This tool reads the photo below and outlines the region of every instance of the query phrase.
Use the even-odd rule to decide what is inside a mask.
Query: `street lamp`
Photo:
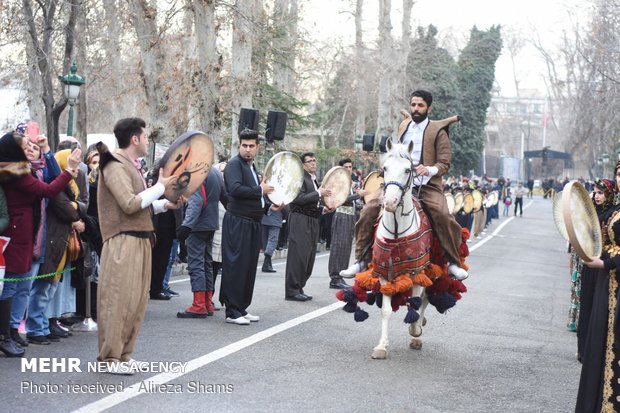
[[[73,128],[74,106],[75,105],[80,92],[80,88],[85,82],[85,78],[77,74],[77,66],[74,60],[70,69],[70,74],[59,77],[60,81],[64,84],[64,96],[68,99],[69,109],[67,131],[67,136],[73,136]]]
[[[356,135],[355,140],[355,160],[354,167],[358,170],[361,166],[361,155],[363,143],[363,140],[362,135]],[[619,155],[620,157],[620,153],[619,151]]]
[[[606,153],[604,153],[602,154],[603,172],[602,177],[605,178],[606,176],[606,166],[610,160],[610,155]]]

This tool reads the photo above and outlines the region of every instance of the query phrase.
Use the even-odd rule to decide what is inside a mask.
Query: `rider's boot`
[[[367,269],[367,265],[365,261],[364,260],[360,260],[355,262],[350,266],[346,269],[340,271],[339,275],[344,278],[353,278],[355,277],[357,273],[361,272]]]
[[[452,263],[450,263],[448,267],[448,271],[451,276],[456,279],[460,281],[467,279],[469,275],[467,271],[456,264]]]

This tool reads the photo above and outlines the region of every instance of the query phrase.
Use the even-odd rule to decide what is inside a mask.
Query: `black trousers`
[[[516,217],[517,213],[517,209],[519,209],[520,213],[521,216],[523,212],[523,198],[521,197],[516,197],[515,199],[515,203],[514,214]]]
[[[251,305],[256,275],[256,271],[261,243],[262,226],[260,221],[255,221],[248,218],[236,216],[226,212],[222,226],[222,275],[220,291],[220,301],[226,308],[226,317],[238,318],[247,314],[246,309]]]
[[[157,294],[163,290],[163,281],[168,264],[174,238],[167,232],[156,232],[157,240],[152,252],[152,265],[150,290],[150,294],[153,295]]]
[[[289,245],[286,265],[285,294],[288,298],[301,292],[312,273],[316,255],[317,245],[319,234],[319,218],[310,217],[296,212],[289,213]]]

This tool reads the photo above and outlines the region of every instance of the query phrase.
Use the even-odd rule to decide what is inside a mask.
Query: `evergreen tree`
[[[442,119],[457,114],[459,97],[457,78],[458,68],[453,58],[446,49],[439,47],[436,36],[438,32],[436,27],[429,25],[427,29],[418,26],[416,35],[412,41],[411,50],[408,58],[406,87],[409,92],[419,89],[427,90],[433,94],[432,110],[430,115],[430,119]],[[409,95],[403,97],[403,104],[409,112]]]
[[[491,101],[491,92],[494,80],[495,64],[500,54],[502,47],[501,35],[499,26],[494,26],[484,32],[475,27],[471,30],[469,42],[459,56],[457,75],[458,85],[460,94],[459,113],[462,117],[459,127],[455,129],[451,136],[453,155],[453,161],[451,169],[451,174],[467,174],[471,170],[476,169],[480,163],[485,140],[485,129],[487,110]]]

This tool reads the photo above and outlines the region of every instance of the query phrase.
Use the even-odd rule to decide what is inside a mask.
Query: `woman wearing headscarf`
[[[593,302],[596,283],[600,277],[597,276],[598,271],[583,265],[583,263],[571,247],[571,280],[573,283],[571,298],[571,306],[569,312],[569,330],[574,325],[577,332],[577,359],[581,360],[585,344],[585,339],[588,329]],[[595,182],[592,198],[601,225],[603,224],[603,220],[609,210],[614,207],[614,200],[616,192],[616,188],[615,183],[607,179],[602,179]]]
[[[86,282],[90,279],[90,315],[92,319],[96,320],[96,303],[98,276],[99,259],[102,251],[102,240],[99,225],[97,202],[97,188],[98,168],[100,156],[96,148],[95,144],[89,146],[84,157],[84,162],[87,166],[87,176],[89,200],[86,215],[81,217],[85,224],[85,230],[81,235],[83,241],[84,251],[84,272],[82,278],[83,282],[78,284],[76,288],[76,316],[78,319],[85,318],[88,313],[86,310],[86,291],[87,293]]]
[[[53,197],[60,193],[72,177],[77,175],[77,169],[80,153],[78,149],[71,157],[66,169],[50,185],[42,182],[33,176],[26,155],[28,141],[20,132],[9,132],[0,139],[0,182],[3,186],[7,200],[7,206],[9,214],[9,225],[2,235],[12,238],[4,254],[6,262],[6,278],[24,278],[30,274],[34,244],[34,228],[33,205],[38,205],[38,199]],[[11,311],[12,298],[15,292],[15,286],[11,283],[5,283],[0,299],[0,334],[3,338],[0,342],[0,350],[10,357],[21,357],[24,353],[24,349],[11,339],[9,326]],[[46,138],[40,137],[37,143],[43,152],[49,152],[49,147]]]
[[[44,260],[39,269],[39,275],[54,274],[54,276],[41,278],[33,288],[39,298],[35,301],[31,301],[27,323],[27,337],[29,342],[36,344],[46,344],[50,341],[57,341],[61,338],[65,338],[69,335],[59,327],[57,318],[64,312],[71,312],[75,310],[75,290],[71,285],[71,265],[72,259],[69,253],[69,245],[72,235],[72,227],[83,233],[84,225],[80,218],[79,207],[77,200],[79,190],[75,179],[71,179],[66,187],[56,196],[50,199],[47,209],[46,246]],[[62,170],[67,167],[71,150],[67,149],[56,152],[55,159]]]
[[[585,337],[582,358],[582,368],[575,412],[620,411],[620,363],[620,332],[618,324],[620,320],[618,294],[619,290],[617,277],[620,264],[620,205],[616,204],[601,215],[603,242],[603,254],[590,262],[584,262],[585,266],[597,270],[592,274],[596,278],[592,300],[591,313]],[[616,186],[620,186],[620,161],[614,169]]]
[[[15,292],[12,303],[11,311],[10,332],[11,338],[23,347],[28,346],[28,342],[19,335],[19,327],[21,322],[25,319],[30,297],[31,290],[33,282],[33,276],[38,275],[39,267],[43,260],[45,248],[45,231],[47,199],[40,199],[40,200],[33,205],[34,233],[35,234],[33,252],[33,260],[29,276],[20,281],[15,282]],[[54,178],[60,174],[60,168],[57,163],[52,152],[42,153],[41,148],[35,144],[29,141],[26,156],[30,164],[32,175],[43,182],[51,182]]]

